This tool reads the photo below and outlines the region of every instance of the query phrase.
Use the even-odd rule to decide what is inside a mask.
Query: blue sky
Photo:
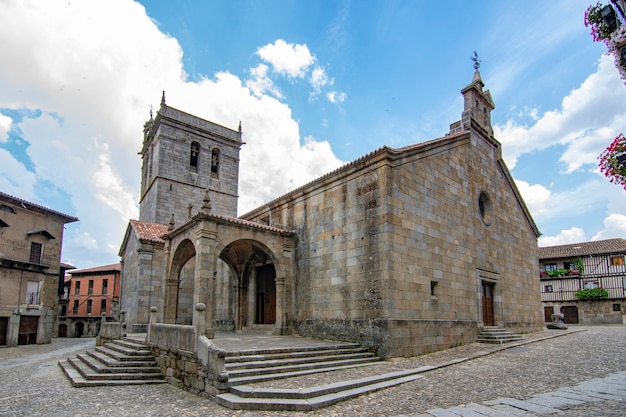
[[[175,1],[1,1],[0,8],[0,190],[80,218],[80,222],[66,225],[62,260],[83,268],[119,261],[117,254],[129,218],[138,218],[142,130],[151,108],[157,109],[163,89],[169,105],[232,128],[242,124],[246,145],[241,149],[240,214],[382,146],[399,147],[443,136],[462,113],[461,89],[471,81],[474,70],[470,58],[476,50],[481,60],[480,73],[497,106],[492,115],[495,134],[502,144],[504,158],[543,235],[539,242],[541,246],[626,236],[626,191],[603,178],[597,167],[597,157],[618,133],[626,130],[626,88],[603,44],[594,43],[582,20],[589,1],[566,0],[510,2],[496,1]]]

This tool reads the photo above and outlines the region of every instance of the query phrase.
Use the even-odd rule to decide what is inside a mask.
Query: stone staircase
[[[165,383],[164,379],[154,357],[146,345],[136,340],[124,339],[110,342],[72,358],[59,361],[59,365],[75,387],[122,385],[131,385]]]
[[[374,364],[380,360],[374,354],[355,344],[334,345],[305,348],[256,350],[226,353],[225,364],[231,386],[228,392],[216,395],[215,399],[218,404],[232,409],[247,410],[263,410],[308,411],[328,406],[337,402],[420,378],[415,370],[395,372],[321,386],[298,389],[279,389],[254,387],[249,385],[278,379],[295,377],[322,372],[329,372]]]
[[[482,343],[498,344],[502,344],[515,341],[523,339],[521,335],[513,333],[501,327],[495,326],[486,326],[482,328],[480,333],[476,341]]]

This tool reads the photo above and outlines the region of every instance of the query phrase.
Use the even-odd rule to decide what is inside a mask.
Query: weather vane
[[[481,60],[478,59],[478,55],[476,51],[474,51],[474,53],[473,57],[469,58],[475,63],[473,65],[476,71],[478,71],[478,69],[480,66]]]

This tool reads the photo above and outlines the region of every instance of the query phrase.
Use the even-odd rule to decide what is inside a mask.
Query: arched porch
[[[198,322],[197,314],[203,314],[207,337],[212,338],[216,330],[239,330],[255,324],[274,325],[274,334],[290,334],[287,319],[287,291],[293,281],[292,251],[294,244],[294,232],[240,220],[200,213],[184,225],[165,236],[166,246],[166,285],[163,322],[173,324],[194,324]],[[198,303],[206,304],[206,311],[196,311],[193,307]]]

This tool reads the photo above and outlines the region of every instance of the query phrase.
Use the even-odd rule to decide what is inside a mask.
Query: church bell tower
[[[200,118],[166,105],[164,93],[156,116],[145,123],[143,145],[140,154],[143,161],[142,167],[140,209],[140,221],[163,224],[170,223],[173,215],[175,224],[180,225],[200,210],[207,190],[211,199],[211,213],[236,218],[237,212],[239,164],[239,152],[243,143],[241,125],[238,130],[233,130]]]

